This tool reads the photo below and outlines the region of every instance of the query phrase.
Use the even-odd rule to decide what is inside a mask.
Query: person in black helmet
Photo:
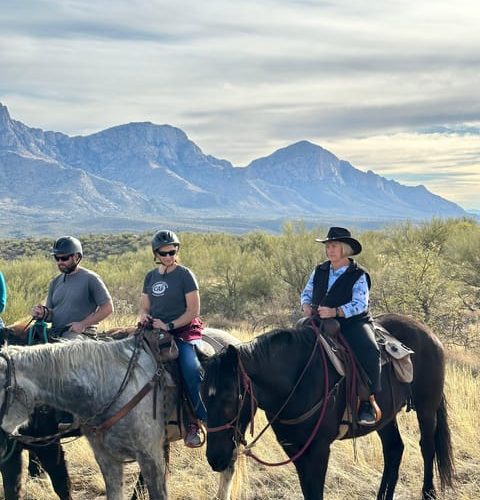
[[[50,282],[47,297],[45,304],[38,304],[32,307],[32,316],[36,319],[43,319],[52,323],[52,330],[55,335],[65,339],[81,339],[86,338],[83,333],[91,334],[95,333],[98,323],[113,313],[113,305],[111,295],[100,277],[95,273],[79,265],[83,255],[81,241],[71,236],[64,236],[55,241],[51,252],[61,274],[56,277]]]
[[[206,422],[207,418],[206,410],[200,395],[200,387],[202,379],[202,370],[193,345],[202,339],[203,325],[199,317],[200,311],[200,300],[198,283],[191,270],[179,264],[178,257],[180,242],[176,234],[168,230],[161,230],[154,234],[151,244],[155,262],[158,266],[146,274],[141,297],[139,320],[140,324],[161,330],[168,331],[174,335],[179,351],[179,360],[181,372],[197,417],[202,422]],[[192,423],[185,438],[185,444],[190,447],[199,447],[202,443],[200,427],[197,423]]]
[[[375,400],[375,394],[380,391],[380,372],[381,366],[380,351],[376,342],[369,307],[369,292],[371,281],[368,272],[357,264],[351,257],[360,253],[362,249],[360,242],[351,237],[351,233],[347,229],[339,227],[331,227],[325,239],[315,239],[325,245],[325,252],[328,260],[317,266],[311,275],[301,295],[301,305],[304,316],[309,316],[317,314],[323,319],[334,318],[339,321],[342,332],[369,378],[369,385],[371,394],[369,400],[361,401],[358,413],[358,423],[366,426],[375,424],[381,416],[381,412]]]

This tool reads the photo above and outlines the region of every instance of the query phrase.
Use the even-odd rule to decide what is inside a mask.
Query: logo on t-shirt
[[[155,283],[152,285],[152,295],[155,296],[160,296],[164,295],[168,287],[168,284],[164,281],[160,281]]]

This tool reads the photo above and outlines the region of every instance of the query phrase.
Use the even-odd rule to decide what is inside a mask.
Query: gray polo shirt
[[[78,322],[83,320],[90,314],[96,311],[98,307],[110,301],[111,297],[109,292],[100,277],[95,273],[84,268],[78,268],[77,272],[70,274],[61,274],[52,280],[49,286],[46,305],[52,312],[52,326],[56,329],[62,329],[72,322]]]

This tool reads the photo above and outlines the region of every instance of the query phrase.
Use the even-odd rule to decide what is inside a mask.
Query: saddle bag
[[[179,351],[173,335],[171,333],[160,330],[149,330],[144,332],[144,339],[149,346],[156,361],[163,363],[177,359],[179,355]]]
[[[390,358],[396,376],[399,381],[406,383],[411,383],[413,380],[413,364],[410,356],[415,352],[412,350],[390,334],[389,332],[379,325],[375,323],[375,331],[378,344],[383,347],[385,352]]]
[[[411,358],[412,351],[402,344],[400,343],[395,343],[387,341],[385,345],[385,350],[391,357],[393,367],[398,380],[402,382],[409,383],[413,382],[413,364]]]

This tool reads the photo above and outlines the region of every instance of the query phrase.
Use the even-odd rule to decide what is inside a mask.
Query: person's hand
[[[31,314],[34,319],[43,319],[45,311],[45,307],[41,304],[36,304],[38,305],[34,305],[31,310]]]
[[[310,304],[303,304],[302,309],[304,318],[305,317],[310,317],[312,314],[312,308]]]
[[[320,318],[324,319],[333,318],[337,316],[337,313],[336,308],[332,308],[324,306],[319,306],[318,309],[318,313],[320,317]]]
[[[161,320],[156,318],[154,318],[152,322],[152,325],[154,329],[158,329],[167,331],[168,329],[167,325]]]
[[[145,328],[150,327],[152,326],[153,318],[148,314],[142,314],[139,319],[138,324],[140,327]]]
[[[68,331],[79,334],[84,332],[86,328],[86,326],[81,322],[73,322],[66,326],[69,326],[69,330]]]

